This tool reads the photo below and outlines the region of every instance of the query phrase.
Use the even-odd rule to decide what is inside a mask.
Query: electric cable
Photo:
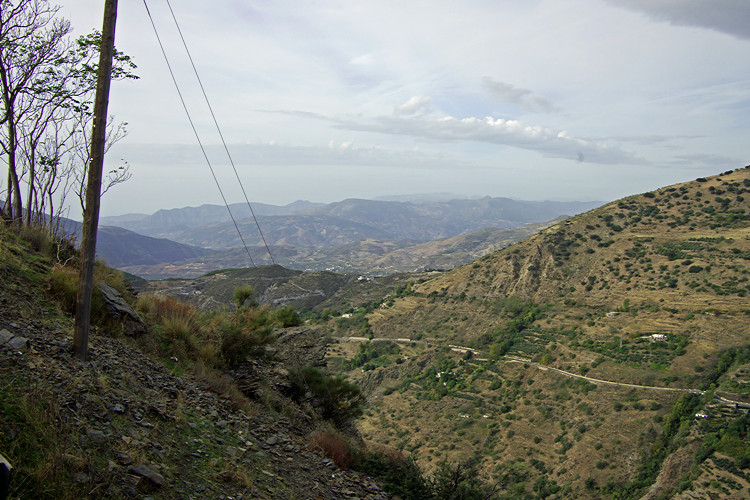
[[[167,4],[194,72],[215,125],[222,142],[223,146],[244,196],[249,209],[266,249],[272,263],[276,264],[262,231],[243,184],[238,174],[238,172],[223,135],[209,100],[203,84],[185,40],[183,34],[170,3],[169,0],[166,0]]]
[[[146,0],[143,0],[144,6],[146,10],[161,50],[166,62],[169,71],[181,102],[204,157],[207,163],[227,210],[240,238],[253,267],[256,267],[249,250],[242,235],[238,225],[234,217],[214,171],[193,121],[186,104],[166,53]]]

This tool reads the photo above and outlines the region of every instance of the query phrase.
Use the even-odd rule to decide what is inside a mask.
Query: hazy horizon
[[[173,8],[250,201],[282,205],[301,199],[329,202],[352,197],[370,199],[385,195],[449,191],[462,196],[488,195],[533,199],[614,199],[746,165],[750,84],[750,2],[683,0],[537,0],[526,2],[447,1],[381,2],[214,2],[182,1]],[[127,161],[134,178],[105,195],[102,215],[155,211],[159,208],[222,203],[178,98],[143,5],[119,5],[116,45],[135,60],[139,81],[113,82],[109,107],[116,120],[128,122],[129,135],[111,149],[106,161],[111,168]],[[165,3],[152,1],[149,6],[186,101],[228,201],[244,201]],[[101,28],[101,2],[94,0],[63,0],[60,14],[70,19],[78,34]]]

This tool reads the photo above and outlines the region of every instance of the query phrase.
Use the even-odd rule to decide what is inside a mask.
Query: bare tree
[[[20,148],[19,125],[34,108],[33,88],[37,79],[45,69],[53,65],[60,55],[61,45],[71,30],[69,21],[55,17],[58,8],[50,6],[46,0],[24,0],[18,1],[0,0],[0,96],[3,107],[0,113],[0,124],[4,133],[0,135],[0,142],[8,167],[8,181],[5,211],[8,217],[19,222],[23,214],[23,206],[19,170]]]
[[[93,100],[101,39],[101,33],[95,32],[70,41],[70,22],[56,17],[58,8],[50,6],[47,0],[0,0],[0,90],[3,106],[0,112],[0,145],[8,170],[4,216],[19,222],[25,214],[25,224],[37,223],[46,224],[46,218],[59,216],[68,194],[73,191],[83,203],[86,167],[88,163]],[[112,79],[137,78],[132,72],[135,66],[127,55],[115,50]],[[123,164],[110,172],[105,182],[105,191],[130,177],[127,165]],[[108,128],[108,148],[126,134],[125,123]],[[25,184],[26,200],[22,201],[22,184]],[[55,204],[54,194],[60,197]]]

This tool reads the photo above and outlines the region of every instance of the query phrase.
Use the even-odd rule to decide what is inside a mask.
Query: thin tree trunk
[[[27,198],[26,205],[26,225],[31,227],[32,221],[32,203],[34,196],[35,173],[35,167],[34,163],[35,157],[32,150],[32,154],[28,157],[29,163],[29,177]]]
[[[22,198],[19,179],[16,169],[16,153],[17,145],[15,133],[15,121],[10,111],[8,119],[8,149],[7,153],[8,157],[9,175],[9,196],[11,200],[9,215],[11,220],[20,223],[22,216]]]

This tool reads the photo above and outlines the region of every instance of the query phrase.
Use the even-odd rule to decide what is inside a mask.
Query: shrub
[[[317,430],[310,434],[308,438],[312,446],[319,449],[339,467],[346,470],[353,466],[355,457],[354,451],[346,439],[340,432],[333,430]]]
[[[37,252],[50,257],[54,255],[55,243],[48,233],[40,228],[33,226],[23,226],[19,232],[19,237],[28,243],[33,250]]]
[[[429,498],[431,494],[428,483],[416,462],[412,457],[407,457],[400,451],[382,447],[360,452],[357,458],[355,468],[358,470],[381,480],[384,488],[390,494],[407,500]]]
[[[280,325],[285,328],[290,327],[298,326],[301,324],[301,320],[299,316],[295,310],[290,306],[283,306],[283,307],[276,309],[272,314],[274,321]]]
[[[431,480],[432,491],[436,498],[445,499],[463,499],[488,498],[487,492],[481,483],[479,477],[478,464],[470,459],[463,462],[452,464],[446,461],[440,462]]]
[[[140,294],[137,299],[135,305],[135,309],[143,314],[150,316],[155,316],[158,306],[159,299],[155,296],[150,294]]]
[[[78,287],[78,270],[69,266],[54,265],[49,278],[49,290],[51,294],[58,302],[62,311],[67,314],[74,315],[76,311],[76,307]],[[96,286],[92,289],[91,308],[90,316],[92,324],[100,324],[105,318],[104,303],[100,292]]]
[[[340,376],[326,376],[320,369],[309,366],[303,366],[290,371],[289,378],[292,385],[292,395],[298,399],[304,397],[308,392],[312,394],[315,402],[319,408],[322,418],[331,421],[338,426],[342,425],[351,419],[361,415],[366,403],[366,399],[357,385],[346,380]]]
[[[49,289],[54,298],[58,301],[62,310],[70,315],[75,314],[76,301],[78,284],[78,280],[77,271],[70,267],[54,266],[50,276]]]
[[[254,298],[255,292],[252,286],[246,284],[238,287],[233,291],[233,298],[238,308],[244,305],[253,306],[257,306],[257,303]]]
[[[221,353],[223,361],[228,368],[233,368],[244,362],[248,356],[259,356],[265,354],[265,346],[273,342],[271,319],[266,308],[246,308],[236,313],[231,317],[221,320],[217,326],[221,340]]]

